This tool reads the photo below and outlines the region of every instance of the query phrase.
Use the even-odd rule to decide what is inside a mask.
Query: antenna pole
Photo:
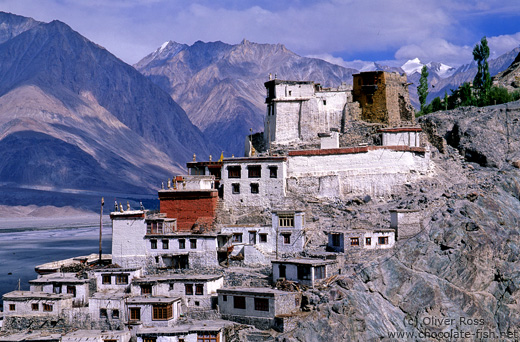
[[[99,240],[99,265],[101,265],[102,261],[102,225],[103,213],[104,199],[103,196],[101,200],[100,215],[100,221]]]

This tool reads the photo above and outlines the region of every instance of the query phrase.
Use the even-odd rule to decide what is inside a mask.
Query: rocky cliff
[[[379,224],[388,225],[389,209],[419,209],[422,216],[420,233],[412,237],[399,240],[395,248],[383,253],[351,253],[346,255],[347,272],[330,281],[328,285],[306,292],[309,312],[298,318],[295,328],[275,338],[279,341],[373,341],[458,340],[493,340],[512,340],[520,336],[520,293],[518,285],[520,281],[520,193],[519,172],[520,146],[516,137],[520,128],[520,103],[482,108],[463,108],[446,112],[438,112],[422,117],[419,121],[432,145],[432,157],[436,164],[435,177],[413,184],[406,184],[396,191],[389,201],[375,200],[320,204],[321,213],[316,219],[324,222],[329,220],[350,222],[360,220],[374,226]]]

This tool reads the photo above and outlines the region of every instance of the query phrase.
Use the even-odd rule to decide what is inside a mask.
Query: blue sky
[[[492,59],[520,45],[520,1],[516,0],[288,0],[266,0],[260,1],[236,0],[0,0],[0,10],[34,18],[46,22],[56,19],[61,20],[83,35],[102,46],[131,65],[156,49],[165,41],[171,40],[181,43],[191,44],[198,40],[207,41],[218,40],[235,45],[245,38],[256,43],[282,43],[289,49],[302,56],[315,56],[347,66],[361,64],[360,61],[377,61],[392,65],[400,65],[409,59],[417,57],[423,62],[436,61],[455,66],[471,62],[473,46],[484,36],[488,37]]]

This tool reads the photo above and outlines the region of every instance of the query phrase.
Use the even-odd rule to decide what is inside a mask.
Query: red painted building
[[[169,218],[177,218],[177,231],[206,230],[211,230],[215,219],[218,199],[218,190],[214,188],[214,176],[185,176],[177,178],[173,188],[159,190],[160,212],[165,214]]]

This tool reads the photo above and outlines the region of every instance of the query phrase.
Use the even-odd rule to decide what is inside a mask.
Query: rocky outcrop
[[[388,224],[388,210],[396,208],[420,210],[422,218],[420,234],[399,240],[394,249],[377,254],[364,253],[346,255],[342,275],[329,284],[305,293],[310,316],[301,318],[294,329],[277,336],[277,341],[395,341],[430,340],[437,341],[453,339],[457,336],[462,340],[485,340],[485,336],[513,340],[520,324],[519,292],[520,272],[519,264],[520,236],[520,171],[510,163],[520,152],[520,147],[512,138],[507,145],[507,128],[513,133],[520,128],[518,117],[520,110],[518,104],[480,108],[465,108],[448,112],[433,113],[420,119],[420,123],[429,135],[432,146],[432,157],[436,165],[436,176],[416,183],[406,184],[395,192],[389,201],[372,200],[367,202],[321,204],[322,211],[310,220],[323,224],[329,216],[333,221],[364,222],[368,225]]]

